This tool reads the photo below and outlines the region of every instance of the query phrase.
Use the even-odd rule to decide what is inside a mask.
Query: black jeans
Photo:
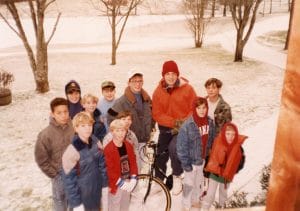
[[[157,167],[161,169],[164,173],[166,173],[167,165],[166,165],[170,157],[171,160],[172,174],[176,176],[179,176],[183,171],[182,167],[177,155],[176,149],[177,135],[173,135],[171,132],[171,128],[160,126],[159,125],[160,134],[159,132],[158,143],[158,147],[157,151],[159,155],[156,161],[156,163]],[[156,169],[155,175],[163,181],[164,180],[164,176],[157,170]]]

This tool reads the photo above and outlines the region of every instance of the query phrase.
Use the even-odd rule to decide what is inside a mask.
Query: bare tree
[[[206,25],[208,24],[209,18],[204,18],[204,11],[207,1],[208,0],[183,0],[185,12],[187,13],[187,22],[190,30],[192,31],[194,38],[195,47],[198,48],[202,47],[203,41],[204,38]]]
[[[262,1],[263,0],[230,0],[228,1],[233,21],[237,32],[236,41],[236,45],[234,61],[236,62],[239,61],[239,62],[243,61],[243,51],[246,44],[249,38],[253,28],[256,20],[256,16],[259,5]],[[248,30],[247,28],[248,25]]]
[[[112,45],[111,65],[115,65],[116,63],[116,56],[117,50],[121,40],[127,21],[131,13],[142,1],[143,0],[99,0],[100,3],[104,5],[106,14],[111,28],[112,37],[112,41],[111,45]]]
[[[49,5],[56,1],[54,0],[0,0],[0,5],[5,5],[13,19],[16,27],[14,27],[7,17],[5,17],[0,11],[0,16],[6,23],[17,35],[21,39],[26,50],[27,54],[34,77],[36,85],[36,91],[42,93],[49,91],[48,72],[48,55],[47,51],[48,45],[52,38],[54,34],[61,15],[59,12],[57,18],[51,33],[47,41],[45,37],[44,22],[45,12]],[[16,5],[16,4],[20,2],[27,2],[30,10],[30,15],[32,22],[35,35],[36,43],[36,52],[33,51],[33,46],[29,42],[22,23],[19,10]]]
[[[226,17],[227,15],[227,8],[228,0],[224,0],[222,1],[223,3],[223,17]]]
[[[211,13],[211,17],[215,17],[215,10],[216,4],[216,0],[212,0],[212,4]]]
[[[294,8],[295,0],[292,0],[291,3],[291,7],[289,21],[289,25],[287,33],[286,40],[284,48],[284,50],[287,50],[288,48],[290,37],[291,28],[294,11]]]

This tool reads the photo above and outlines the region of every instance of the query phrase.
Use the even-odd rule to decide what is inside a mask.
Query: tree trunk
[[[195,47],[197,48],[201,48],[202,46],[202,42],[200,40],[196,40],[195,43]]]
[[[35,76],[36,90],[37,91],[41,93],[45,93],[45,92],[49,91],[48,72],[48,67],[47,50],[47,46],[45,42],[43,43],[38,43],[37,46],[37,60],[36,58],[37,64],[37,68]]]
[[[215,6],[216,0],[213,0],[212,3],[212,12],[211,10],[212,14],[211,12],[211,17],[215,17]]]
[[[226,6],[227,8],[227,0],[224,0],[223,14],[223,17],[226,17],[227,13]]]
[[[41,4],[38,9],[37,11],[38,23],[37,30],[37,34],[36,41],[37,39],[36,48],[36,68],[35,75],[36,91],[43,93],[49,91],[48,72],[48,67],[47,48],[47,44],[45,40],[44,25],[44,9],[45,5]]]
[[[284,50],[287,50],[288,48],[290,37],[291,26],[294,12],[294,6],[295,0],[292,0],[291,5],[290,15],[289,22],[289,27],[287,33],[285,45]]]
[[[264,0],[263,7],[263,13],[262,14],[264,18],[265,10],[265,0]]]
[[[111,25],[112,29],[112,52],[111,65],[115,65],[116,63],[116,53],[117,49],[116,42],[116,12],[114,8],[112,11],[112,21]]]
[[[242,62],[243,60],[243,53],[244,47],[243,42],[242,38],[243,40],[243,33],[239,31],[237,33],[237,39],[235,53],[234,62]]]

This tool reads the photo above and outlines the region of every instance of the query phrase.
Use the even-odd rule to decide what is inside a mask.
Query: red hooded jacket
[[[247,137],[248,136],[240,135],[239,136],[237,127],[232,123],[226,123],[222,128],[222,129],[218,136],[215,138],[212,149],[207,166],[206,166],[205,170],[209,172],[217,175],[224,178],[227,181],[232,181],[235,174],[236,174],[242,155],[241,147],[240,147]],[[226,127],[230,125],[233,127],[236,133],[233,142],[229,145],[225,137]]]

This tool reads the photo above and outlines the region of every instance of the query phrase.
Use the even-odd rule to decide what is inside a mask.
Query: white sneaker
[[[177,195],[181,193],[182,189],[182,180],[180,176],[174,176],[173,174],[173,184],[172,193],[173,195]]]

